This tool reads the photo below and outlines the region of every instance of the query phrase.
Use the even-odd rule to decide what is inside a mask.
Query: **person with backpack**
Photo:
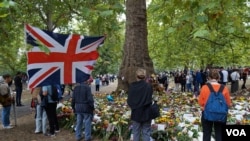
[[[5,74],[4,76],[3,74],[3,79],[0,80],[0,102],[2,106],[2,117],[1,117],[4,130],[5,129],[10,129],[14,127],[10,124],[10,117],[11,105],[14,101],[14,99],[11,95],[11,91],[10,88],[8,84],[12,81],[11,75],[9,74]]]
[[[228,108],[232,105],[228,88],[224,85],[223,84],[219,84],[218,81],[220,78],[219,72],[218,71],[214,69],[209,72],[208,77],[209,81],[201,88],[200,94],[198,98],[198,102],[201,107],[202,111],[201,121],[203,130],[203,141],[209,141],[211,140],[212,128],[214,128],[215,134],[215,140],[218,141],[222,141],[222,127],[226,124],[228,111]]]
[[[55,137],[55,133],[56,133],[60,132],[59,127],[56,111],[57,106],[57,102],[58,102],[56,99],[57,97],[58,99],[58,90],[56,93],[56,87],[52,85],[42,86],[41,101],[41,106],[44,106],[47,116],[49,123],[49,125],[50,129],[48,135],[46,132],[45,136]],[[42,102],[45,97],[47,100],[46,104],[42,104],[44,102]],[[55,97],[55,100],[54,98],[52,97]],[[57,95],[57,96],[53,96],[56,95]]]

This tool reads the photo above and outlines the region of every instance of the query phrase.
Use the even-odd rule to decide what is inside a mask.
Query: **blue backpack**
[[[220,122],[226,122],[227,118],[228,110],[228,106],[224,97],[222,93],[223,89],[224,89],[224,85],[221,85],[218,92],[215,92],[211,84],[209,82],[207,85],[210,90],[210,95],[205,106],[204,113],[204,119],[209,120],[207,121]]]

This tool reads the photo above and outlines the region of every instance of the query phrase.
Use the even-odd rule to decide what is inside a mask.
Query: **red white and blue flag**
[[[33,46],[32,50],[27,53],[27,71],[29,79],[28,82],[28,88],[34,88],[38,86],[42,86],[50,84],[69,84],[82,82],[89,79],[94,64],[99,56],[97,49],[100,45],[104,43],[105,37],[103,36],[94,37],[88,36],[83,36],[75,34],[60,34],[40,29],[29,25],[25,25],[26,41],[29,44]],[[49,49],[49,53],[44,52],[40,49],[38,43]]]

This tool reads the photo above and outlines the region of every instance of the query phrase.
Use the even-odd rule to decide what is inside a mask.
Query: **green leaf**
[[[100,10],[100,11],[109,9],[109,5],[105,4],[98,4],[94,7],[98,10]]]
[[[49,52],[51,51],[47,48],[49,47],[46,47],[46,46],[41,43],[43,42],[37,41],[34,42],[39,45],[40,46],[38,46],[40,50],[45,52],[47,54],[51,53]]]
[[[10,14],[2,14],[4,15],[0,15],[0,18],[3,18],[8,16]]]
[[[91,11],[89,8],[83,7],[82,10],[83,13],[85,13],[85,16],[89,16]]]
[[[217,3],[215,2],[210,2],[207,6],[208,9],[212,9],[217,6]]]
[[[6,0],[0,3],[0,7],[10,8],[8,7],[13,6],[16,4],[16,3],[12,1],[8,1]]]
[[[117,3],[111,7],[114,9],[120,11],[124,11],[124,7],[119,3]]]
[[[233,27],[229,27],[231,28],[228,28],[227,32],[228,30],[228,33],[234,33],[235,32],[235,28]]]
[[[105,10],[107,11],[100,12],[100,16],[105,17],[113,15],[113,10]]]
[[[197,21],[203,23],[203,22],[207,22],[208,21],[208,17],[205,15],[198,15],[197,17]]]
[[[209,31],[205,30],[206,29],[202,29],[200,30],[199,30],[195,32],[193,37],[195,38],[196,37],[203,37],[209,34]]]
[[[167,33],[170,34],[176,31],[176,29],[172,27],[170,27],[169,29],[168,27]]]

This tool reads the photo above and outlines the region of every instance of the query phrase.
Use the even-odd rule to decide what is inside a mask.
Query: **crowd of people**
[[[145,141],[149,141],[151,132],[151,122],[152,120],[146,111],[152,103],[153,99],[152,97],[154,89],[150,82],[151,82],[156,78],[157,83],[161,84],[166,92],[171,91],[168,87],[171,79],[173,79],[174,85],[173,91],[180,92],[191,92],[196,96],[203,112],[210,93],[207,87],[202,87],[210,83],[216,92],[222,84],[224,86],[231,82],[231,88],[230,92],[226,86],[222,92],[229,108],[231,106],[230,95],[236,93],[239,89],[239,81],[244,80],[240,89],[246,89],[246,83],[249,72],[249,68],[235,69],[237,68],[227,70],[222,67],[219,68],[211,68],[203,70],[198,70],[194,71],[190,70],[177,71],[168,73],[161,73],[155,76],[147,77],[145,68],[136,70],[135,75],[137,81],[134,82],[129,85],[127,102],[132,111],[131,116],[132,124],[133,141],[139,141],[141,137]],[[93,97],[91,90],[90,83],[94,82],[96,91],[99,91],[101,85],[108,85],[116,79],[115,75],[99,75],[94,78],[75,85],[72,89],[72,107],[76,117],[76,130],[75,137],[77,141],[84,139],[87,141],[91,141],[91,126],[95,107]],[[58,96],[58,101],[52,100],[52,85],[46,85],[48,86],[37,87],[32,90],[33,100],[35,100],[36,116],[36,121],[35,134],[42,133],[46,136],[54,137],[60,130],[57,118],[56,111],[57,104],[63,94],[64,88],[60,84],[57,88],[60,94]],[[21,99],[23,88],[23,80],[22,75],[19,71],[14,78],[15,89],[16,95],[16,99],[14,99],[13,93],[10,88],[12,84],[12,79],[10,74],[3,75],[3,79],[1,79],[0,92],[1,93],[0,100],[3,107],[2,110],[2,122],[4,130],[13,128],[10,123],[10,113],[11,105],[16,102],[16,106],[23,106]],[[221,141],[221,133],[219,131],[225,123],[210,121],[205,119],[202,112],[201,122],[203,129],[203,141],[210,141],[213,124],[215,127],[215,137],[217,141]],[[7,97],[7,102],[1,102],[3,96]],[[82,127],[84,123],[85,136],[82,135]],[[49,124],[49,129],[47,132],[47,120]],[[47,103],[45,102],[44,97],[47,97]]]
[[[95,87],[95,91],[98,92],[100,91],[100,86],[106,86],[115,81],[116,79],[116,75],[112,74],[106,74],[102,75],[99,75],[95,76],[94,81]]]
[[[233,68],[235,69],[226,70],[222,67],[218,68],[214,68],[206,69],[205,71],[201,70],[192,71],[190,70],[186,70],[168,73],[161,73],[156,76],[156,80],[161,86],[165,87],[165,91],[168,92],[168,86],[170,77],[173,77],[175,85],[174,91],[193,92],[197,99],[200,106],[202,110],[201,117],[201,122],[203,134],[203,141],[210,141],[212,136],[212,131],[216,132],[215,133],[215,141],[222,141],[222,128],[226,124],[227,118],[226,120],[227,113],[223,113],[225,120],[220,120],[208,119],[205,114],[205,110],[209,111],[206,106],[209,98],[212,92],[221,93],[225,103],[226,111],[232,106],[231,98],[230,97],[230,93],[235,93],[239,89],[238,85],[239,85],[238,81],[242,79],[243,80],[242,89],[246,89],[245,85],[249,71],[248,68],[240,69]],[[146,79],[146,71],[143,69],[138,69],[135,76],[137,79],[137,81],[131,84],[128,91],[128,97],[127,102],[132,111],[131,116],[132,124],[133,141],[139,141],[141,137],[145,141],[150,141],[151,127],[150,127],[152,119],[148,118],[148,110],[149,106],[152,102],[153,89],[149,82],[152,82],[153,77]],[[231,81],[231,91],[225,86]],[[210,86],[214,90],[212,91],[210,90]],[[216,112],[212,114],[221,114]]]
[[[96,92],[100,92],[100,86],[105,86],[112,82],[116,79],[116,75],[107,74],[103,75],[99,75],[94,78],[90,77],[90,79],[78,84],[70,86],[70,85],[66,88],[70,88],[70,94],[72,98],[72,107],[77,118],[76,123],[76,140],[82,140],[83,138],[81,129],[84,120],[85,131],[85,135],[84,139],[87,141],[91,140],[91,124],[93,116],[94,108],[93,99],[90,85],[94,82]],[[48,85],[31,89],[32,99],[31,105],[35,110],[35,128],[34,133],[38,134],[42,133],[45,136],[54,137],[60,130],[56,113],[57,104],[63,98],[63,94],[66,86],[58,84],[57,89],[59,93],[58,96],[58,101],[54,101],[52,98],[52,84]],[[13,80],[11,74],[4,74],[0,80],[0,102],[2,106],[2,123],[4,129],[10,129],[15,127],[10,123],[10,116],[11,106],[19,107],[24,105],[22,101],[23,86],[27,86],[27,75],[21,72],[17,72],[13,78]],[[86,102],[88,104],[82,104]],[[93,105],[89,105],[90,102]],[[82,95],[87,95],[83,97]]]
[[[219,72],[220,78],[218,81],[220,84],[229,85],[230,83],[231,87],[230,92],[234,95],[238,90],[242,89],[246,89],[245,85],[248,77],[249,72],[249,68],[238,68],[224,69],[224,67],[215,67],[217,68],[198,69],[194,71],[193,70],[183,69],[185,70],[171,71],[170,73],[162,72],[157,75],[158,83],[165,87],[165,90],[168,91],[168,87],[169,79],[172,78],[174,82],[174,86],[173,91],[178,92],[193,92],[196,97],[199,93],[200,88],[207,82],[209,78],[208,77],[209,72],[211,69],[215,69]],[[239,84],[239,81],[241,81],[242,79],[242,84],[240,88]]]

